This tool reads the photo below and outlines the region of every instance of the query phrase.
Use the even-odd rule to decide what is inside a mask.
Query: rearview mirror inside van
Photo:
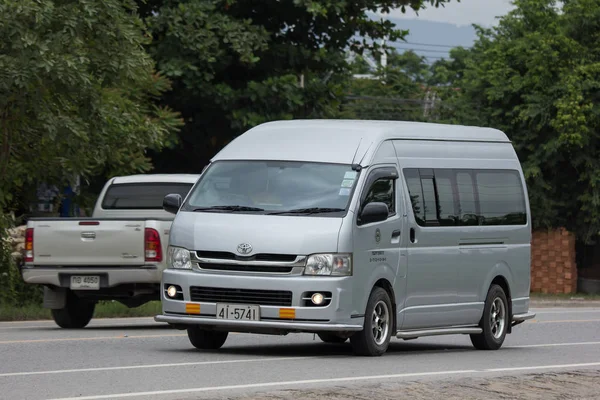
[[[389,211],[388,207],[385,203],[379,202],[373,202],[367,204],[363,209],[360,215],[360,224],[362,225],[370,223],[385,221],[388,217]]]
[[[176,214],[181,206],[182,202],[182,198],[180,194],[169,194],[164,197],[163,202],[163,209],[168,212],[171,213]]]

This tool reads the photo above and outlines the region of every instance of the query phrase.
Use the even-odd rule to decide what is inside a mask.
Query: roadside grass
[[[161,305],[160,301],[155,301],[147,303],[139,307],[133,308],[129,308],[117,302],[108,301],[98,303],[95,310],[94,318],[113,318],[136,317],[151,317],[161,313]],[[0,304],[0,321],[20,321],[43,320],[51,319],[51,315],[50,310],[44,308],[40,305],[34,304],[18,307]]]

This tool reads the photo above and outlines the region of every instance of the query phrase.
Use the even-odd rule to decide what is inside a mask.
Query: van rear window
[[[179,183],[136,183],[134,184],[114,184],[109,187],[102,202],[102,208],[115,210],[120,209],[162,209],[163,199],[168,194],[180,194],[184,199],[193,184]]]

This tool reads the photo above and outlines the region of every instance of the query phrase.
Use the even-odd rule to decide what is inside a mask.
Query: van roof
[[[198,179],[201,175],[191,174],[138,174],[136,175],[123,176],[115,177],[112,183],[115,184],[146,183],[189,183],[194,184]]]
[[[492,142],[511,143],[502,131],[491,128],[430,123],[395,121],[345,120],[324,120],[294,120],[269,122],[256,126],[236,138],[215,156],[211,161],[226,160],[289,160],[338,163],[342,164],[359,163],[363,158],[368,161],[368,153],[373,153],[382,141],[395,139],[402,140]]]

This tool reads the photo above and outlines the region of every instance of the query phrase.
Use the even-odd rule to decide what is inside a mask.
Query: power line
[[[420,51],[438,53],[449,54],[448,51],[440,50],[434,50],[418,48],[402,47],[396,47],[394,48],[406,50]]]
[[[470,48],[471,46],[450,45],[435,44],[427,43],[411,42],[407,41],[403,41],[402,43],[431,47],[437,47],[452,48],[461,47],[466,48]]]

